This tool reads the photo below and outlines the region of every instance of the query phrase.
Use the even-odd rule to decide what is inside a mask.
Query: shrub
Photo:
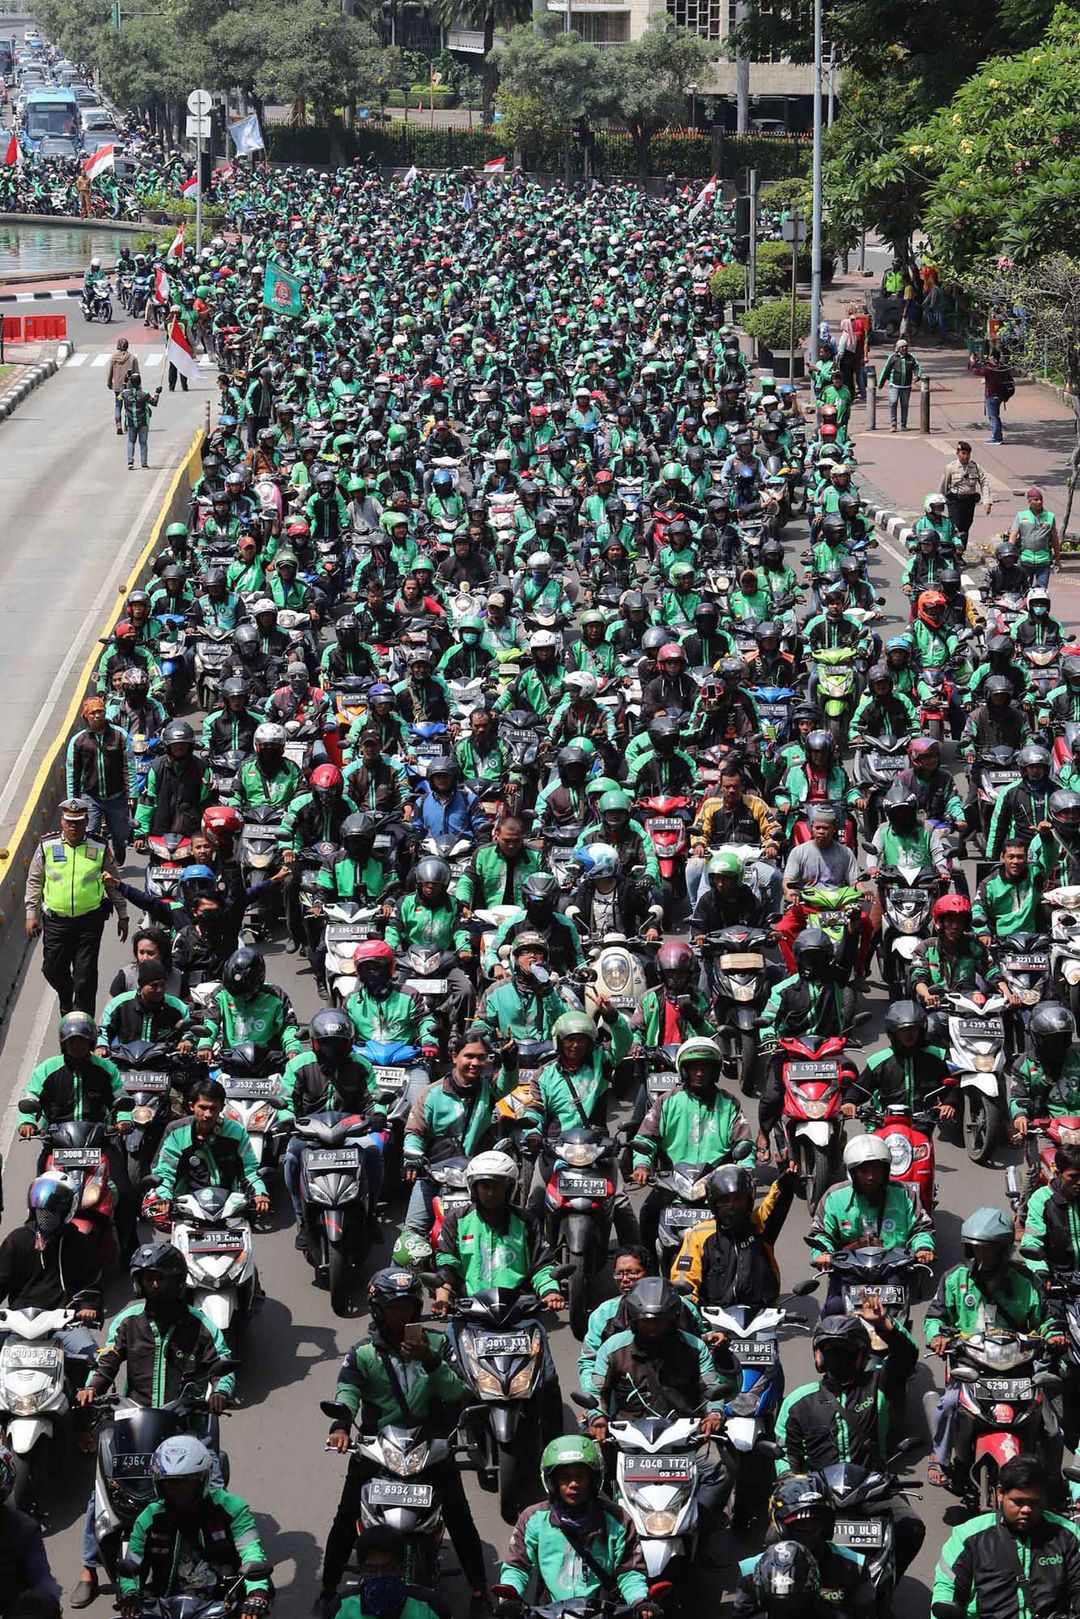
[[[710,290],[715,301],[722,301],[725,305],[730,304],[733,300],[742,298],[745,293],[745,268],[742,264],[735,263],[718,267],[710,278]]]
[[[779,299],[762,303],[745,314],[741,323],[744,329],[759,345],[772,351],[788,349],[790,338],[790,302]],[[811,311],[809,303],[797,303],[795,311],[795,329],[796,343],[809,335]]]
[[[758,297],[764,299],[775,298],[790,288],[791,252],[787,243],[768,241],[758,243],[756,251],[756,273],[755,288]]]

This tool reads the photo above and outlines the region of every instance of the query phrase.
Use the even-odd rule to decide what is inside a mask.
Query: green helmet
[[[188,530],[186,525],[181,522],[176,522],[168,525],[165,536],[167,540],[180,539],[186,541],[188,537]]]
[[[367,490],[367,481],[363,476],[353,475],[350,479],[347,487],[350,494],[366,494]]]
[[[553,1440],[545,1447],[541,1459],[541,1475],[545,1490],[552,1491],[553,1475],[560,1467],[585,1466],[591,1470],[599,1488],[603,1481],[604,1473],[604,1462],[599,1446],[588,1435],[564,1435]]]
[[[402,524],[408,525],[408,514],[392,509],[381,513],[379,520],[379,526],[385,534],[390,534],[394,528]]]
[[[662,472],[662,478],[667,481],[682,480],[683,472],[679,462],[671,461],[663,465]]]
[[[408,432],[406,427],[399,423],[396,423],[390,426],[387,436],[387,440],[388,446],[393,446],[407,441],[408,436]]]
[[[584,1012],[569,1010],[561,1015],[556,1021],[552,1029],[552,1040],[557,1045],[564,1038],[580,1035],[586,1036],[595,1042],[597,1030],[593,1019]]]
[[[698,1036],[686,1040],[680,1045],[676,1054],[676,1069],[681,1074],[685,1064],[694,1061],[709,1061],[715,1063],[718,1068],[722,1062],[722,1055],[718,1044],[708,1037]]]
[[[620,789],[617,788],[603,793],[598,802],[598,809],[601,814],[611,811],[622,811],[629,812],[633,802],[629,795]]]
[[[589,624],[598,624],[602,626],[606,624],[606,616],[601,612],[594,609],[589,609],[580,616],[579,624],[582,629]]]
[[[706,870],[708,876],[732,875],[738,880],[742,879],[744,872],[743,861],[738,855],[730,851],[715,854],[709,859]]]
[[[611,791],[622,792],[621,784],[615,779],[608,776],[599,776],[590,781],[586,789],[587,795],[601,799]],[[581,739],[575,739],[574,746],[580,746]]]
[[[466,616],[461,619],[458,624],[458,632],[463,635],[466,632],[472,632],[478,635],[482,634],[484,629],[484,621],[478,616]]]
[[[1012,1217],[996,1207],[981,1207],[975,1211],[962,1223],[961,1236],[964,1244],[987,1243],[1007,1243],[1011,1248],[1015,1240],[1015,1229]]]
[[[403,1230],[398,1237],[391,1256],[391,1264],[416,1271],[428,1270],[432,1268],[433,1249],[431,1243],[420,1234],[409,1230]]]

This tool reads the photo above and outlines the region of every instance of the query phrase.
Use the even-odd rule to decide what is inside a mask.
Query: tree
[[[351,107],[363,85],[366,53],[375,47],[375,39],[368,26],[354,17],[342,14],[339,5],[327,0],[295,0],[294,4],[265,13],[267,53],[259,83],[264,95],[312,105],[318,123],[330,124],[337,106]]]
[[[497,46],[493,54],[506,107],[522,119],[540,117],[539,108],[545,111],[547,136],[565,143],[570,139],[575,119],[593,117],[607,102],[607,68],[600,48],[583,42],[577,33],[564,31],[558,18],[553,15],[539,19],[536,28],[531,23],[514,29],[503,46]],[[509,98],[521,98],[517,109]]]
[[[526,21],[532,13],[531,0],[429,0],[428,10],[435,19],[446,26],[463,23],[481,24],[483,32],[483,63],[482,120],[485,125],[492,122],[499,68],[497,57],[494,53],[496,31],[505,32]]]
[[[638,41],[604,55],[604,66],[609,69],[606,90],[610,111],[624,121],[633,139],[640,174],[647,174],[650,141],[661,129],[685,121],[688,86],[705,76],[718,48],[687,29],[676,26],[666,14],[654,17]]]

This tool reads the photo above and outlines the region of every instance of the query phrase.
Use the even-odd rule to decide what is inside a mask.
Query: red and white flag
[[[85,174],[92,179],[105,172],[115,168],[115,146],[111,143],[98,148],[94,153],[84,160],[82,167]]]
[[[506,165],[506,160],[505,155],[485,162],[483,168],[483,172],[488,173],[504,173]]]
[[[715,198],[717,190],[717,177],[714,173],[703,187],[688,215],[688,219],[693,220],[709,201]]]
[[[174,317],[168,332],[166,344],[166,363],[173,365],[181,376],[189,380],[198,380],[200,372],[188,339],[178,318]]]
[[[153,286],[153,298],[158,304],[165,305],[170,302],[170,284],[169,279],[162,267],[158,266],[155,270]]]
[[[199,188],[199,183],[198,176],[194,175],[180,186],[180,195],[185,198],[190,198],[195,196]]]
[[[164,255],[166,259],[182,260],[184,251],[184,225],[182,221],[179,226],[175,237]]]
[[[212,171],[212,183],[215,185],[226,182],[232,179],[236,172],[236,166],[233,162],[228,162]]]
[[[17,133],[13,132],[5,152],[4,164],[9,167],[18,166],[20,159],[20,147]]]
[[[400,189],[404,190],[412,184],[418,177],[418,170],[415,164],[410,166],[402,178],[400,185]]]

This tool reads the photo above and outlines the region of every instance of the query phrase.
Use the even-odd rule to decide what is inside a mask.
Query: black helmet
[[[354,841],[373,840],[376,832],[376,819],[368,812],[357,812],[347,816],[340,826],[339,835],[344,846]]]
[[[927,1014],[920,1002],[913,1000],[902,1000],[892,1003],[884,1016],[884,1031],[890,1042],[895,1042],[904,1031],[915,1031],[916,1037],[912,1044],[921,1044],[927,1028]]]
[[[1010,636],[1002,634],[989,637],[986,642],[986,650],[989,662],[993,668],[999,668],[1008,664],[1011,659],[1014,649],[1013,642]]]
[[[1080,825],[1080,795],[1071,789],[1059,789],[1050,795],[1048,806],[1050,818],[1056,828],[1076,830]]]
[[[560,750],[556,758],[556,765],[561,781],[576,780],[583,781],[589,767],[589,758],[582,749],[573,745],[569,745]]]
[[[62,1049],[69,1039],[78,1038],[86,1039],[92,1046],[96,1043],[98,1036],[98,1029],[92,1017],[81,1011],[73,1011],[64,1015],[59,1024],[59,1043]]]
[[[1039,767],[1049,770],[1051,763],[1051,757],[1047,750],[1037,745],[1029,744],[1017,752],[1014,761],[1024,775],[1028,769]]]
[[[422,1307],[423,1299],[422,1285],[418,1276],[401,1266],[392,1265],[373,1273],[368,1285],[368,1300],[373,1318],[378,1321],[384,1305],[398,1299],[408,1299],[416,1305],[418,1313]]]
[[[187,1264],[182,1254],[170,1243],[149,1243],[138,1247],[131,1257],[129,1270],[136,1293],[145,1298],[143,1278],[151,1272],[162,1278],[167,1294],[177,1301],[182,1297],[186,1288],[187,1274]]]
[[[815,1352],[820,1351],[828,1357],[835,1356],[844,1359],[853,1367],[859,1360],[864,1361],[870,1349],[870,1337],[860,1317],[847,1315],[827,1315],[820,1318],[812,1336],[812,1347]]]
[[[195,735],[191,726],[186,720],[174,718],[168,721],[162,731],[162,744],[167,748],[171,745],[187,743],[193,745],[195,741]]]
[[[674,716],[660,715],[653,718],[648,725],[647,732],[650,743],[657,754],[664,756],[673,754],[680,732],[680,723]]]
[[[801,978],[822,980],[834,964],[835,955],[832,941],[823,930],[815,928],[808,928],[799,933],[794,942],[793,951],[798,974]]]
[[[234,675],[227,678],[221,683],[220,690],[222,697],[227,700],[232,697],[237,697],[247,700],[249,693],[248,682],[241,675]]]
[[[708,1177],[707,1186],[708,1201],[720,1220],[722,1217],[718,1206],[722,1198],[744,1195],[747,1200],[746,1207],[747,1213],[753,1208],[754,1196],[754,1181],[751,1172],[741,1165],[727,1164],[717,1169]]]
[[[646,613],[648,609],[648,600],[643,591],[636,590],[626,592],[622,600],[623,611],[627,613],[634,612]]]
[[[1061,674],[1064,681],[1070,687],[1080,684],[1080,657],[1075,654],[1070,654],[1063,658],[1061,665]]]
[[[559,883],[557,878],[552,872],[536,872],[526,880],[522,889],[522,902],[527,911],[552,910],[557,900],[559,892]]]
[[[801,1474],[787,1473],[775,1483],[768,1507],[770,1522],[773,1529],[780,1534],[807,1520],[821,1522],[825,1527],[825,1539],[830,1537],[835,1519],[835,1509],[825,1481],[819,1473]]]
[[[1014,565],[1019,561],[1019,552],[1016,546],[1008,542],[1002,542],[994,550],[995,559],[999,564],[1007,566]]]
[[[914,826],[918,805],[916,794],[897,780],[890,787],[882,800],[882,809],[890,824],[902,827]]]
[[[1075,1038],[1076,1031],[1075,1022],[1069,1010],[1059,1003],[1047,1002],[1036,1007],[1031,1014],[1029,1029],[1035,1049],[1039,1055],[1053,1055],[1067,1051]]]
[[[783,544],[775,540],[768,540],[761,548],[760,554],[762,562],[767,565],[776,562],[782,564],[784,556]]]
[[[347,650],[354,650],[359,646],[360,638],[360,628],[358,620],[351,614],[346,614],[337,620],[334,629],[339,646]]]
[[[265,984],[266,964],[261,952],[249,946],[241,946],[227,958],[222,973],[223,987],[232,994],[247,997],[254,995]]]
[[[428,883],[445,887],[449,884],[451,873],[451,868],[445,860],[435,856],[427,856],[417,864],[415,871],[415,877],[417,884]]]
[[[995,697],[1003,697],[1006,702],[1011,702],[1014,692],[1013,684],[1006,676],[992,675],[987,678],[985,685],[985,691],[987,702],[991,701]]]
[[[771,1614],[778,1609],[791,1609],[813,1607],[820,1588],[820,1575],[816,1561],[808,1549],[799,1542],[791,1539],[778,1541],[766,1548],[754,1566],[751,1576],[755,1607],[760,1612]]]
[[[893,673],[886,664],[880,663],[874,665],[868,672],[868,685],[872,688],[879,684],[887,684],[891,691],[895,684]]]
[[[683,1306],[680,1296],[664,1277],[650,1276],[638,1282],[627,1297],[626,1306],[626,1318],[632,1331],[644,1320],[663,1320],[673,1327],[680,1321]]]
[[[776,623],[770,620],[763,620],[758,625],[754,633],[756,642],[760,648],[765,642],[772,640],[779,642],[780,638],[780,628]]]
[[[654,659],[661,648],[670,641],[671,633],[669,629],[659,626],[652,626],[644,631],[641,644],[643,653]]]
[[[247,622],[239,624],[233,634],[233,641],[238,653],[242,656],[252,656],[258,651],[259,643],[259,635],[256,626]]]
[[[351,1052],[354,1031],[351,1020],[340,1008],[322,1008],[311,1019],[309,1031],[313,1049],[321,1060],[333,1066],[345,1059]]]

